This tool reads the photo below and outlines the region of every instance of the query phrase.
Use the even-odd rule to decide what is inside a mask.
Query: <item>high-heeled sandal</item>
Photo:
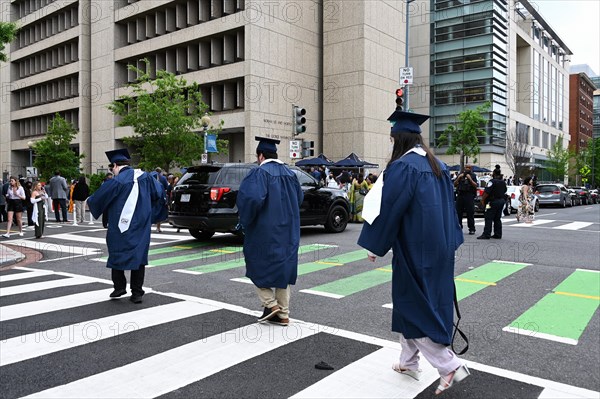
[[[471,374],[467,366],[463,364],[463,365],[456,369],[453,374],[449,381],[443,378],[445,377],[440,377],[440,382],[434,394],[438,395],[444,391],[452,387],[453,385],[458,383],[463,380]]]
[[[392,369],[397,372],[401,374],[406,375],[418,381],[419,381],[420,377],[422,371],[420,369],[414,370],[406,369],[402,368],[400,364],[399,363],[395,363],[392,365]]]

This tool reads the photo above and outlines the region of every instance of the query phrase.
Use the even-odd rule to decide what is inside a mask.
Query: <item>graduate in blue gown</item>
[[[87,201],[90,211],[95,218],[108,211],[109,219],[106,240],[109,254],[107,263],[107,267],[111,268],[114,291],[110,294],[110,298],[118,298],[126,293],[126,283],[125,270],[131,270],[131,287],[132,295],[129,299],[135,303],[141,303],[144,292],[142,288],[144,280],[145,266],[148,262],[148,254],[153,213],[158,214],[157,207],[164,206],[162,193],[163,189],[159,182],[149,174],[140,170],[130,167],[130,156],[126,149],[120,149],[106,152],[109,161],[114,163],[114,178],[106,180]]]
[[[256,151],[259,167],[252,170],[241,183],[237,198],[240,222],[245,234],[243,250],[246,264],[246,275],[255,285],[264,310],[263,314],[259,321],[267,321],[285,326],[289,324],[289,310],[290,286],[296,283],[298,263],[298,252],[300,236],[300,220],[299,211],[303,198],[303,193],[295,173],[277,158],[277,145],[280,141],[256,137],[259,142]]]
[[[463,237],[456,214],[452,181],[446,166],[436,158],[423,143],[420,126],[429,116],[397,111],[389,119],[394,125],[391,130],[391,140],[393,144],[391,159],[381,177],[383,181],[380,200],[374,205],[367,194],[362,215],[367,221],[363,227],[357,244],[369,251],[368,258],[372,261],[387,254],[389,250],[393,251],[392,297],[393,303],[392,330],[401,333],[402,351],[399,362],[393,365],[394,370],[418,379],[420,371],[418,365],[420,351],[437,370],[442,378],[436,394],[448,388],[468,375],[468,369],[447,346],[451,344],[453,328],[454,271],[455,251],[463,243]],[[379,206],[379,214],[375,217],[364,217],[372,214],[371,208]]]

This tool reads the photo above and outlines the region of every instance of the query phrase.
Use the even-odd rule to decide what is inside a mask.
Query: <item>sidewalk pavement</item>
[[[14,250],[4,245],[0,244],[0,269],[13,264],[19,262],[25,258],[25,255],[20,252]]]

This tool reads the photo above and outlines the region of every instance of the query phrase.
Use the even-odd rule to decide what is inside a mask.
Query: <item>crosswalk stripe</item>
[[[0,282],[16,281],[17,280],[26,279],[36,277],[44,276],[52,274],[52,273],[53,272],[49,271],[39,270],[41,271],[36,271],[6,275],[0,275]]]
[[[511,227],[524,227],[526,228],[538,226],[546,224],[555,222],[555,220],[541,219],[537,219],[532,223],[520,223],[511,225]]]
[[[215,307],[197,303],[182,301],[107,317],[99,319],[90,320],[84,324],[79,323],[52,330],[35,333],[8,339],[0,343],[0,364],[6,365],[78,346],[160,324],[217,310]]]
[[[286,328],[267,324],[251,324],[197,341],[179,347],[124,366],[101,373],[61,386],[35,393],[26,398],[120,398],[127,397],[154,398],[195,382],[240,363],[300,339],[314,335],[316,331],[300,323],[295,323]],[[144,370],[143,376],[138,372]]]
[[[292,396],[293,399],[325,398],[413,398],[439,378],[438,372],[427,362],[422,362],[421,367],[422,373],[419,381],[399,374],[391,368],[394,359],[399,356],[399,350],[385,347],[370,354],[336,372],[322,379],[318,382]]]
[[[482,265],[459,275],[455,277],[455,282],[458,301],[466,298],[490,286],[495,286],[498,282],[528,266],[530,264],[524,263],[493,261]]]
[[[177,263],[182,263],[194,260],[200,260],[212,257],[221,256],[224,254],[233,254],[238,253],[242,251],[242,247],[224,247],[217,249],[211,249],[202,251],[199,253],[190,254],[181,256],[151,260],[148,265],[148,267],[154,267],[174,264]]]
[[[92,291],[35,301],[0,307],[0,321],[4,321],[31,316],[54,311],[77,307],[108,300],[108,295],[112,292],[112,288],[108,289]]]
[[[392,269],[391,264],[382,268],[379,268],[340,279],[324,284],[307,289],[300,290],[300,292],[326,296],[339,299],[391,281],[392,277],[391,273]]]
[[[584,222],[573,222],[567,224],[555,227],[554,226],[555,229],[572,230],[578,230],[589,226],[593,224],[594,223]]]
[[[49,289],[60,287],[64,287],[76,285],[80,285],[94,282],[98,281],[97,279],[89,278],[81,276],[83,277],[67,278],[63,279],[44,282],[34,283],[26,285],[21,285],[2,288],[0,291],[0,297],[5,296],[25,293],[44,290]]]
[[[10,244],[19,247],[33,249],[39,252],[57,252],[66,255],[93,255],[101,252],[101,248],[89,247],[81,247],[73,245],[65,245],[40,241],[35,239],[21,239],[12,241]],[[54,239],[56,236],[52,236]]]

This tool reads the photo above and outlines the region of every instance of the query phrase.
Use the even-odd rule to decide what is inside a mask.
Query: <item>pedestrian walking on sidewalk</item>
[[[298,264],[298,252],[300,236],[300,218],[299,211],[303,198],[303,193],[295,173],[278,159],[276,145],[281,141],[256,137],[259,142],[256,151],[259,167],[252,170],[241,183],[237,198],[237,205],[239,212],[240,224],[245,233],[243,250],[246,263],[246,275],[254,284],[264,309],[259,321],[266,321],[285,326],[289,325],[289,303],[292,285],[296,283]]]
[[[399,361],[392,366],[395,371],[419,380],[419,351],[438,371],[441,379],[435,394],[440,393],[470,375],[467,367],[448,346],[452,343],[453,324],[454,278],[455,251],[463,242],[463,235],[458,223],[454,200],[453,185],[447,168],[423,143],[420,126],[429,116],[397,111],[388,118],[392,122],[391,137],[393,145],[391,158],[386,168],[365,199],[363,211],[364,224],[358,241],[359,245],[368,250],[368,259],[373,262],[379,257],[385,256],[389,250],[393,251],[392,293],[393,305],[392,330],[400,333],[401,352]]]
[[[108,211],[109,221],[106,239],[109,254],[106,266],[112,269],[111,275],[115,290],[110,294],[110,298],[117,298],[126,294],[126,283],[125,270],[131,270],[131,279],[130,284],[132,293],[130,300],[135,303],[141,303],[144,293],[143,286],[145,271],[145,266],[148,262],[148,253],[150,241],[153,207],[164,206],[160,201],[162,197],[162,188],[159,182],[147,173],[140,170],[132,168],[129,153],[125,148],[106,152],[109,161],[114,163],[114,178],[106,180],[87,201],[90,211],[95,218]]]
[[[19,227],[19,236],[24,236],[22,225],[23,202],[26,198],[25,192],[18,179],[13,176],[10,176],[9,181],[9,185],[6,196],[7,208],[7,228],[6,233],[2,236],[6,238],[10,238],[10,230],[14,222]]]
[[[33,205],[32,217],[35,227],[35,238],[39,239],[42,237],[47,219],[48,211],[46,205],[46,201],[48,197],[41,183],[38,181],[33,185],[31,194],[30,201]]]

